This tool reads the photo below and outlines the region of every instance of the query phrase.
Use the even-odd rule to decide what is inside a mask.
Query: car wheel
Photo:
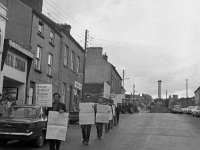
[[[44,142],[45,138],[43,133],[41,133],[37,138],[35,141],[35,146],[39,148],[43,146],[44,144]]]
[[[0,139],[0,144],[1,146],[5,146],[6,145],[8,141],[3,139]]]

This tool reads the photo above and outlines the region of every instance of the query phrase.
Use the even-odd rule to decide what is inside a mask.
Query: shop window
[[[80,73],[80,58],[81,57],[77,56],[77,65],[76,72],[77,74]]]
[[[25,72],[25,62],[19,58],[16,57],[15,60],[15,69],[19,70],[23,72]]]
[[[66,44],[65,46],[64,51],[64,63],[63,61],[64,65],[65,66],[67,67],[68,63],[68,58],[69,48]]]
[[[51,31],[50,34],[50,40],[49,41],[51,45],[54,45],[55,35],[55,33]]]
[[[74,70],[74,60],[75,54],[72,50],[71,55],[71,64],[70,62],[71,66],[70,68],[73,72]]]
[[[36,57],[35,63],[35,67],[37,70],[41,70],[41,61],[42,55],[41,57],[42,53],[42,48],[39,46],[37,46]]]
[[[53,62],[52,58],[53,60],[53,55],[52,54],[48,54],[48,67],[47,74],[51,76],[52,74],[52,60]]]

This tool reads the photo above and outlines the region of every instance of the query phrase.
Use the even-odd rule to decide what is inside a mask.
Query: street
[[[190,115],[181,114],[159,113],[140,113],[136,114],[121,114],[120,119],[119,125],[110,130],[109,134],[104,134],[102,139],[98,140],[96,137],[96,129],[94,125],[92,128],[90,141],[88,146],[82,144],[81,131],[79,125],[71,125],[68,129],[67,137],[67,141],[61,143],[61,150],[68,150],[66,149],[75,150],[83,150],[87,149],[92,150],[199,150],[200,144],[200,118],[190,116]],[[42,148],[35,148],[31,147],[31,143],[23,144],[15,142],[9,144],[5,147],[0,147],[1,150],[20,150],[22,149],[31,150],[35,149],[40,150],[48,150],[48,145],[47,141]]]

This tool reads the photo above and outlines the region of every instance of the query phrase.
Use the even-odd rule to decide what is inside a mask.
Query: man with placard
[[[60,140],[65,141],[67,131],[68,121],[68,113],[64,113],[66,112],[66,106],[65,104],[60,102],[60,94],[58,93],[54,93],[53,96],[54,101],[52,105],[52,107],[48,108],[47,112],[48,116],[47,131],[46,135],[46,139],[49,139],[49,150],[59,150],[60,144]]]
[[[82,132],[82,136],[83,140],[82,143],[88,145],[89,141],[91,128],[92,124],[96,123],[95,122],[94,107],[94,103],[79,103],[79,123],[81,126]]]
[[[97,137],[99,139],[101,139],[103,130],[103,124],[105,123],[109,123],[109,113],[110,109],[108,105],[103,105],[102,103],[103,101],[100,97],[98,101],[100,103],[98,104],[97,104],[95,108],[97,109],[95,109],[96,115],[96,121]]]

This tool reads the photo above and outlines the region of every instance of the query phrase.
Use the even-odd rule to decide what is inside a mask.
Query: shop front
[[[2,60],[2,83],[3,83],[2,87],[3,103],[5,103],[8,101],[12,103],[20,104],[24,104],[25,102],[26,96],[26,84],[30,68],[31,63],[33,58],[33,54],[29,51],[23,48],[19,45],[16,43],[12,41],[7,39],[4,44],[4,48]]]

